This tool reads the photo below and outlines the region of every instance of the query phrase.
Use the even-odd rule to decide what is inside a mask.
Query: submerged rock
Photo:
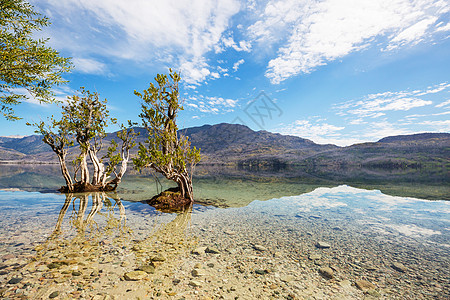
[[[220,252],[217,248],[209,246],[205,249],[206,254],[207,253],[215,254],[219,254]]]
[[[255,244],[253,247],[255,250],[263,252],[263,251],[267,251],[267,248],[261,245]]]
[[[16,284],[21,282],[23,278],[20,278],[16,277],[11,279],[8,281],[8,284]]]
[[[191,272],[194,277],[199,277],[206,276],[207,274],[205,270],[201,269],[195,269]]]
[[[166,259],[162,254],[158,254],[158,255],[152,257],[151,260],[153,262],[162,262],[166,261]]]
[[[370,290],[372,290],[376,288],[372,283],[366,280],[358,280],[360,281],[356,281],[355,283],[357,287],[358,288],[364,292],[366,292]]]
[[[189,283],[190,286],[197,287],[201,287],[202,283],[198,281],[194,280],[191,280]]]
[[[329,279],[333,278],[333,273],[334,273],[332,269],[329,267],[322,267],[319,269],[319,273],[324,277]]]
[[[147,274],[151,274],[155,273],[155,267],[150,265],[144,265],[138,268],[140,269],[138,270],[146,272]]]
[[[206,251],[207,247],[199,247],[195,249],[192,252],[192,253],[197,255],[201,255],[205,254],[205,249]]]
[[[318,241],[315,246],[318,248],[322,249],[326,249],[331,247],[332,246],[328,243],[322,241]]]
[[[391,267],[396,270],[400,272],[406,272],[407,270],[407,269],[403,264],[398,262],[393,262],[395,263],[392,263]]]
[[[295,277],[292,275],[286,275],[284,276],[283,276],[279,279],[282,281],[287,283],[295,280]]]

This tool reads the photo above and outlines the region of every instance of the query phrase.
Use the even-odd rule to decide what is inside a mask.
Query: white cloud
[[[450,120],[437,120],[433,121],[425,121],[419,122],[420,125],[424,125],[432,128],[432,130],[440,132],[450,132]]]
[[[383,116],[390,111],[407,111],[416,108],[430,105],[434,102],[430,100],[426,100],[419,97],[437,93],[448,90],[450,88],[450,84],[446,83],[442,83],[433,86],[429,86],[426,90],[402,91],[396,92],[386,92],[367,95],[361,99],[353,100],[343,103],[335,105],[335,109],[337,109],[340,116],[353,115],[360,120],[363,118],[375,118]],[[442,106],[435,106],[438,107],[444,106],[446,104],[438,104]]]
[[[438,17],[430,17],[423,20],[409,27],[401,32],[393,38],[387,48],[387,50],[391,50],[405,45],[409,43],[416,44],[424,37],[426,32],[429,27],[437,21]]]
[[[450,99],[448,100],[436,105],[435,107],[439,108],[447,106],[450,106]]]
[[[234,66],[232,67],[235,73],[239,68],[239,66],[243,64],[245,61],[244,59],[241,59],[232,65]]]
[[[160,66],[171,65],[176,69],[181,68],[184,72],[188,83],[198,83],[206,78],[211,72],[211,68],[205,59],[205,54],[214,49],[215,45],[219,43],[223,34],[229,27],[230,18],[240,10],[240,3],[236,0],[169,0],[165,1],[149,0],[95,0],[46,0],[42,1],[32,0],[32,3],[44,11],[48,10],[57,23],[49,28],[52,38],[52,43],[56,44],[56,48],[68,50],[76,56],[86,57],[91,54],[113,57],[128,60],[147,65],[156,64]],[[235,47],[246,48],[246,44],[239,45]],[[190,68],[187,72],[186,63]]]
[[[312,140],[316,143],[322,144],[335,143],[339,145],[355,142],[359,142],[360,141],[355,139],[351,141],[347,140],[343,141],[340,137],[340,131],[346,127],[337,126],[323,122],[325,120],[316,120],[312,122],[308,120],[296,120],[295,122],[275,128],[273,131],[276,132],[287,135],[299,136],[300,137]]]
[[[249,35],[264,48],[279,47],[277,57],[268,62],[266,76],[275,84],[301,73],[309,73],[319,66],[365,48],[374,43],[381,37],[387,38],[387,44],[386,49],[391,50],[400,46],[417,43],[437,29],[434,24],[439,17],[449,11],[448,1],[440,0],[436,1],[382,0],[375,1],[371,0],[326,0],[322,1],[304,0],[273,0],[268,2],[259,19],[249,27]]]
[[[437,28],[436,31],[450,31],[450,23],[445,24],[447,25],[443,25]]]
[[[373,141],[377,141],[385,137],[392,136],[401,135],[405,135],[414,133],[415,132],[408,129],[403,128],[396,124],[393,124],[386,120],[382,120],[377,122],[372,122],[368,128],[361,132],[361,137],[366,140]]]
[[[88,58],[79,58],[76,57],[72,59],[75,66],[75,70],[83,73],[94,74],[103,74],[106,72],[107,68],[105,64],[96,60]]]
[[[187,101],[186,105],[195,111],[199,111],[205,113],[211,113],[216,114],[220,113],[233,112],[234,108],[238,106],[238,100],[222,98],[223,97],[213,97],[200,95],[195,97],[193,96],[189,97]]]

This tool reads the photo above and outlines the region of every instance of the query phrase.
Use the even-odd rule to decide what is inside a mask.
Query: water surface
[[[449,197],[446,179],[420,184],[411,179],[400,182],[375,180],[342,182],[303,172],[290,172],[291,176],[263,173],[257,176],[244,170],[233,169],[227,176],[210,172],[200,173],[196,180],[196,197],[200,200],[192,208],[178,214],[160,213],[144,202],[165,186],[158,186],[150,176],[136,174],[128,178],[117,194],[98,193],[66,195],[49,192],[60,183],[57,174],[40,172],[37,166],[35,170],[10,168],[0,176],[0,248],[0,290],[5,298],[25,297],[46,299],[54,292],[61,298],[106,299],[108,295],[121,299],[154,298],[181,299],[226,298],[253,299],[257,298],[356,299],[375,297],[390,299],[447,299],[450,295],[450,202],[443,201]],[[130,281],[129,273],[139,269],[144,276],[137,281]],[[370,282],[366,290],[363,282]]]

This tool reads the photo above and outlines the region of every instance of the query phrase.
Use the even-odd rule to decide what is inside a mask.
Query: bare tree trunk
[[[65,161],[65,155],[63,154],[59,154],[58,152],[58,157],[61,169],[61,171],[66,183],[68,191],[71,192],[73,191],[73,183]]]
[[[89,181],[89,172],[86,159],[87,157],[86,153],[82,153],[81,156],[80,166],[81,172],[81,183],[84,184],[88,183]]]
[[[102,182],[103,186],[108,185],[114,185],[113,190],[115,190],[116,189],[118,184],[120,183],[122,178],[125,174],[126,172],[129,159],[129,150],[127,150],[126,153],[122,153],[122,158],[121,167],[118,173],[116,173],[116,177],[105,184],[106,178],[106,176],[103,177],[103,181]]]
[[[101,183],[105,169],[104,165],[98,158],[95,151],[91,150],[89,150],[89,155],[94,167],[94,171],[92,181],[92,185],[97,185]]]
[[[183,172],[183,174],[179,174],[177,181],[176,181],[182,197],[186,199],[190,200],[191,204],[194,200],[193,193],[193,189],[191,180],[187,173]]]

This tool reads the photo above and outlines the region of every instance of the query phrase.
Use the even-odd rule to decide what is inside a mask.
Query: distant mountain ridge
[[[206,125],[182,129],[179,133],[188,136],[193,146],[201,148],[202,154],[202,162],[207,163],[253,165],[258,164],[268,165],[293,163],[311,165],[352,165],[395,166],[399,165],[412,166],[430,163],[442,164],[450,166],[450,133],[426,133],[386,137],[377,142],[357,144],[346,147],[339,147],[331,144],[323,145],[317,144],[310,140],[298,137],[263,131],[255,131],[243,125],[222,123],[214,125]],[[56,162],[56,158],[49,146],[43,143],[41,137],[37,135],[32,135],[21,138],[0,137],[0,162]],[[136,142],[143,142],[145,138],[145,130],[141,128],[136,128],[141,134]],[[110,140],[115,137],[115,133],[109,133],[105,141],[105,150]],[[138,152],[136,146],[134,153]]]

